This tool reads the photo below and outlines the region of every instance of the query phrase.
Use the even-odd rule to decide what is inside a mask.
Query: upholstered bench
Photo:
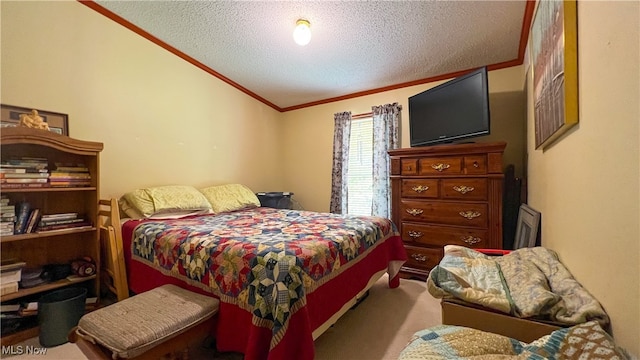
[[[69,336],[70,342],[76,342],[79,348],[91,359],[98,358],[157,359],[168,354],[187,354],[189,347],[205,339],[211,332],[213,317],[219,309],[219,300],[183,289],[173,285],[164,285],[86,314],[80,319],[78,325]]]

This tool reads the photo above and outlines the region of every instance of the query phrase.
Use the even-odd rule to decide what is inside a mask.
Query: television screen
[[[454,79],[430,89],[410,97],[408,101],[409,107],[410,143],[412,147],[452,142],[473,137],[490,134],[489,100],[488,93],[487,68],[483,67],[470,73]]]

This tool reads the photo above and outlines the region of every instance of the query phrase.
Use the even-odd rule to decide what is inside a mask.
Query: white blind
[[[373,122],[371,117],[352,121],[351,128],[349,157],[348,178],[348,204],[347,213],[355,215],[371,215],[372,205],[372,175],[373,141]]]

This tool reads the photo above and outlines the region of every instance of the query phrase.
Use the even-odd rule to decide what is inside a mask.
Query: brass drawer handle
[[[411,189],[418,193],[421,193],[429,189],[429,186],[428,186],[418,185],[420,186],[415,186]]]
[[[410,237],[415,239],[420,237],[424,234],[422,232],[416,231],[408,231],[408,234]]]
[[[415,260],[421,262],[426,262],[427,258],[425,255],[419,254],[415,254],[415,253],[410,256]]]
[[[459,215],[469,220],[476,218],[482,215],[480,212],[474,211],[463,211],[459,212]]]
[[[447,169],[451,167],[450,166],[449,164],[437,163],[439,164],[435,164],[431,165],[431,167],[439,172],[443,172],[442,171]]]
[[[460,185],[462,186],[453,186],[453,189],[458,192],[464,195],[465,194],[468,192],[474,191],[476,189],[473,187],[468,187],[464,185]]]
[[[473,166],[475,168],[479,168],[479,163],[476,161],[474,161]]]
[[[470,245],[473,245],[482,241],[480,238],[471,236],[461,236],[460,240],[461,239],[464,242]]]
[[[423,213],[424,211],[422,209],[410,208],[411,209],[406,209],[406,212],[413,216],[417,216]]]

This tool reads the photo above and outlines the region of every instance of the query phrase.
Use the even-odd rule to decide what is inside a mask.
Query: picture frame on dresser
[[[49,127],[50,131],[62,135],[69,136],[69,126],[68,115],[61,113],[44,110],[36,109],[3,104],[0,104],[0,127],[4,128],[7,127],[16,127],[20,123],[20,114],[31,114],[31,110],[37,110],[38,114]]]
[[[521,204],[519,209],[518,218],[514,242],[514,249],[517,249],[527,247],[532,247],[536,246],[539,232],[541,213],[526,204]]]

